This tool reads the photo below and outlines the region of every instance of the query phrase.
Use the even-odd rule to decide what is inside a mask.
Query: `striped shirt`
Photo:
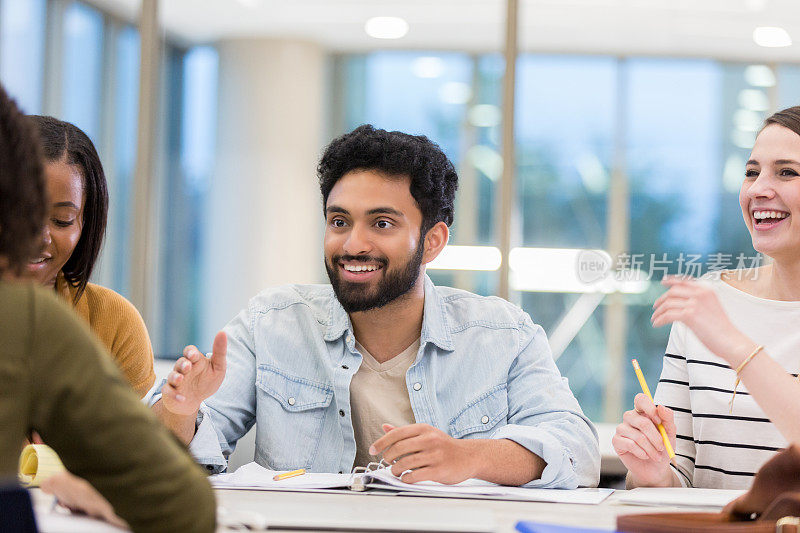
[[[786,441],[740,382],[731,413],[729,404],[736,375],[726,362],[713,354],[681,323],[675,323],[672,328],[655,397],[656,402],[674,410],[677,435],[675,450],[678,476],[684,486],[733,489],[747,489],[751,485],[755,472],[780,449],[786,446]],[[728,316],[735,326],[756,343],[764,345],[767,353],[789,372],[796,375],[800,366],[800,302],[775,301],[756,297],[739,290],[719,279],[719,272],[704,277],[704,282],[712,286]]]

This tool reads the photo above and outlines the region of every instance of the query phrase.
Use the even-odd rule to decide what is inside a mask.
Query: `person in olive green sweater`
[[[0,478],[16,478],[19,453],[27,435],[36,430],[57,452],[68,470],[85,479],[101,493],[134,531],[212,532],[215,526],[215,504],[213,494],[203,472],[139,400],[88,327],[51,292],[21,280],[27,263],[40,252],[42,230],[47,204],[39,150],[34,133],[0,86],[0,341],[0,463]]]

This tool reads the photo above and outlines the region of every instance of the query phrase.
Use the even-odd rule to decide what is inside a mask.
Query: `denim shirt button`
[[[342,417],[346,416],[344,411],[340,409],[339,411],[339,415]]]
[[[421,383],[418,382],[413,384],[413,388],[416,392],[417,391],[421,390],[422,386]]]
[[[481,420],[482,423],[484,424],[488,424],[489,420],[489,417],[486,415],[484,415]]]
[[[289,397],[291,398],[288,398],[287,402],[290,406],[294,406],[296,402],[295,398],[293,397]]]

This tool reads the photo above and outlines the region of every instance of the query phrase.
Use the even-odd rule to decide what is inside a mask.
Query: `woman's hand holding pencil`
[[[634,398],[634,409],[624,413],[622,423],[617,426],[615,434],[612,439],[612,444],[616,452],[630,473],[630,485],[635,486],[672,486],[678,484],[670,466],[670,455],[657,425],[662,424],[672,447],[674,447],[676,435],[673,412],[664,406],[656,406],[647,394],[641,393]]]

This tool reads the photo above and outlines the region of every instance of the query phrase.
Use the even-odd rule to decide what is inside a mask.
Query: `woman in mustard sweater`
[[[44,231],[44,248],[40,255],[27,264],[28,271],[38,283],[51,287],[72,305],[110,352],[125,376],[141,399],[154,384],[153,352],[145,324],[135,307],[118,293],[88,281],[102,246],[107,221],[108,197],[106,181],[101,161],[91,141],[84,132],[72,124],[47,116],[28,116],[39,133],[45,164],[46,185],[50,203],[48,216]]]
[[[215,530],[215,501],[204,473],[134,394],[100,344],[93,337],[84,323],[49,291],[28,282],[25,271],[31,256],[40,253],[42,225],[51,206],[45,203],[45,181],[35,132],[0,84],[0,340],[0,479],[10,481],[17,468],[17,456],[27,434],[37,430],[58,451],[66,467],[88,480],[89,499],[86,490],[73,490],[58,496],[61,502],[96,515],[97,489],[129,525],[135,532],[156,533],[167,531],[210,533]],[[8,507],[0,504],[0,531],[12,531],[7,522]]]

